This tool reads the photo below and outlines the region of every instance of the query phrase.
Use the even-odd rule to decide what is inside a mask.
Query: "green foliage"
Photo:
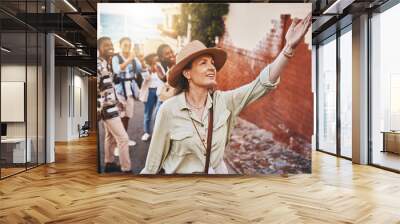
[[[224,32],[224,24],[223,17],[228,14],[229,9],[229,5],[224,3],[225,4],[193,3],[183,3],[181,7],[181,13],[177,20],[174,21],[173,28],[177,31],[178,35],[182,36],[187,35],[187,31],[189,19],[190,14],[191,30],[191,40],[199,40],[204,43],[208,47],[215,46],[215,37],[221,37]]]

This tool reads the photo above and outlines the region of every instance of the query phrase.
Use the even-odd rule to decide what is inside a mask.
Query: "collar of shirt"
[[[162,70],[160,71],[164,74],[162,75],[166,75],[168,71],[168,68],[166,68],[159,62],[156,63],[159,68],[160,69]]]
[[[100,57],[96,58],[98,59],[98,62],[103,63],[107,63],[107,62],[104,58]]]
[[[97,59],[98,61],[97,60],[98,65],[100,63],[102,67],[101,69],[106,69],[107,71],[111,71],[111,69],[110,65],[107,61],[107,60],[101,57],[98,57]]]
[[[122,58],[124,62],[125,61],[127,60],[127,57],[126,59],[122,53],[121,51],[119,54]]]
[[[183,92],[177,95],[178,102],[178,106],[180,110],[184,110],[185,109],[190,110],[189,106],[188,106],[186,101],[185,92]],[[206,104],[206,106],[207,110],[211,108],[212,104],[212,99],[210,93],[208,93]]]
[[[160,64],[162,67],[164,71],[165,74],[169,69],[169,68],[166,62],[160,62]]]

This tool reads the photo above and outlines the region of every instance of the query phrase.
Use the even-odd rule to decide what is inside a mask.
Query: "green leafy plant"
[[[227,4],[190,3],[189,3],[183,3],[181,7],[181,13],[175,21],[174,20],[173,27],[176,31],[178,35],[183,36],[187,35],[189,21],[191,25],[191,40],[198,40],[204,43],[207,47],[211,47],[215,46],[215,37],[221,37],[224,32],[224,16],[228,14],[229,10],[229,5]]]

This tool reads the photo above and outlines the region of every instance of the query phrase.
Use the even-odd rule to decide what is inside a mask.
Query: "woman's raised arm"
[[[271,63],[270,68],[270,75],[269,79],[273,84],[277,81],[283,69],[288,62],[289,58],[293,56],[294,50],[307,32],[311,24],[311,20],[312,16],[310,12],[303,20],[294,19],[285,36],[286,44],[285,46],[276,59]]]
[[[293,49],[296,48],[306,33],[311,23],[311,13],[307,17],[302,20],[294,19],[285,36],[286,41],[286,45],[275,60],[264,68],[256,79],[251,82],[236,89],[221,92],[222,96],[225,100],[230,111],[237,116],[244,107],[253,102],[276,87],[279,82],[279,78],[281,73],[288,62],[289,58],[293,56]]]

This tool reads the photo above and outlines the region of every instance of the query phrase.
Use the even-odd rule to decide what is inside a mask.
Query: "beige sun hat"
[[[179,84],[179,80],[183,78],[182,71],[186,66],[190,62],[199,56],[206,54],[212,56],[216,70],[218,71],[222,68],[226,61],[227,57],[227,53],[223,50],[219,48],[207,48],[201,41],[195,40],[186,45],[177,55],[176,59],[176,63],[168,72],[168,82],[171,86],[176,88]]]

